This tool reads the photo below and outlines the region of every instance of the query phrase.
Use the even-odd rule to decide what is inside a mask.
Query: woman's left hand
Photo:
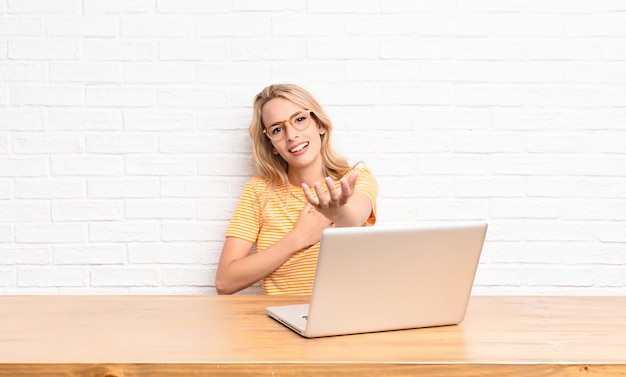
[[[336,186],[334,181],[329,177],[324,178],[327,190],[323,190],[320,182],[315,182],[313,186],[315,195],[311,192],[308,185],[302,183],[302,189],[307,200],[316,210],[332,220],[336,216],[339,209],[346,204],[354,192],[359,171],[357,170],[347,177],[341,178],[339,182],[339,187]]]

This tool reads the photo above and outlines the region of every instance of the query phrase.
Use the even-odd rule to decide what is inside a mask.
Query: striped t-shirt
[[[266,179],[254,176],[246,184],[235,212],[226,232],[226,237],[236,237],[256,244],[256,252],[263,252],[269,247],[281,239],[292,230],[300,213],[306,204],[306,200],[301,188],[292,185],[286,186],[278,186],[270,193]],[[307,295],[311,294],[319,248],[319,242],[314,245],[295,254],[274,272],[262,281],[263,293],[275,295],[281,294],[302,295]],[[364,225],[372,225],[376,222],[375,211],[375,206],[378,189],[377,182],[368,168],[361,167],[354,191],[365,193],[370,199],[372,204],[372,212]]]

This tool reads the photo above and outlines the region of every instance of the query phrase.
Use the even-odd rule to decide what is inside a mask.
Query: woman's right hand
[[[301,242],[301,246],[300,250],[308,247],[320,241],[322,232],[323,230],[333,226],[333,222],[319,212],[308,202],[300,213],[292,231],[294,238]]]

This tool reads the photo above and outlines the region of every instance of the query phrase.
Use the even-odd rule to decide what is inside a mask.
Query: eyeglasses
[[[298,112],[293,115],[287,120],[277,122],[264,129],[263,132],[268,138],[274,141],[278,141],[284,138],[285,134],[285,130],[287,123],[297,130],[302,131],[306,129],[310,125],[312,116],[312,110],[304,110]]]

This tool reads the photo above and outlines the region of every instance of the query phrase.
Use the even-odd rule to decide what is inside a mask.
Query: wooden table
[[[397,376],[626,376],[626,297],[471,297],[465,322],[455,326],[311,339],[302,338],[265,315],[264,308],[269,305],[307,302],[307,297],[238,296],[0,296],[0,376],[125,376],[285,376],[299,375],[368,376],[392,375]]]

